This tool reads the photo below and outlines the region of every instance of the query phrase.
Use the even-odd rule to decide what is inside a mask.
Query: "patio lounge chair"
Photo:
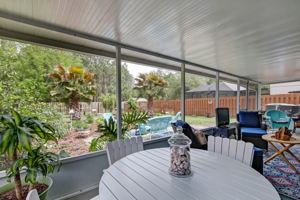
[[[110,118],[112,117],[115,122],[115,120],[112,114],[113,113],[103,113],[103,117],[106,121],[108,123]]]
[[[287,127],[289,128],[291,120],[292,119],[285,114],[287,113],[277,110],[269,110],[265,112],[265,116],[267,120],[268,125],[273,129],[278,129],[282,127]]]
[[[176,122],[177,120],[181,119],[182,114],[183,113],[179,112],[173,117],[172,118],[172,122]]]
[[[146,124],[138,124],[138,130],[139,134],[152,133],[156,134],[157,133],[163,133],[169,131],[167,130],[170,125],[171,121],[172,121],[172,117],[170,116],[158,116],[160,117],[156,117],[148,119]]]

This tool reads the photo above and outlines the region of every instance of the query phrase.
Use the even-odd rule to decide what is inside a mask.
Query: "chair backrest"
[[[239,126],[240,125],[242,127],[253,127],[257,128],[261,126],[261,117],[259,113],[260,112],[254,111],[240,111],[238,115]]]
[[[182,114],[183,113],[179,112],[173,117],[172,116],[172,121],[176,121],[180,119],[181,119]]]
[[[208,136],[208,151],[219,153],[225,156],[227,156],[239,161],[250,166],[252,165],[254,153],[254,146],[252,143],[241,141],[243,140],[238,140],[225,138],[210,136]]]
[[[130,154],[143,150],[143,140],[141,136],[136,137],[128,138],[124,140],[117,140],[107,143],[107,153],[109,164],[110,165],[122,158]]]
[[[281,117],[282,118],[287,118],[286,112],[285,114],[284,112],[277,110],[270,110],[266,111],[265,115],[269,117],[273,120],[275,121],[279,121]]]
[[[40,200],[40,198],[39,197],[36,189],[32,190],[27,194],[26,200]]]

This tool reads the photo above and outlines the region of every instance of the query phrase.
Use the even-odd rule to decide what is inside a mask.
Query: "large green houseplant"
[[[17,199],[20,200],[24,199],[22,183],[20,173],[21,168],[25,167],[25,179],[23,183],[31,183],[30,188],[33,189],[33,185],[36,181],[39,173],[45,176],[49,173],[53,172],[55,164],[52,163],[59,160],[51,153],[44,153],[40,152],[41,147],[33,150],[34,143],[38,146],[40,146],[42,142],[46,142],[50,140],[57,142],[55,129],[50,124],[43,123],[36,118],[26,116],[22,116],[15,111],[11,111],[11,115],[0,115],[0,154],[6,154],[11,161],[11,165],[7,172],[9,182],[12,177],[14,180],[15,190]]]

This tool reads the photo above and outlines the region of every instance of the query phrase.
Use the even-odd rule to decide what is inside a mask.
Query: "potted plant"
[[[23,200],[26,195],[26,187],[28,193],[28,185],[29,184],[39,183],[48,185],[48,189],[51,187],[52,181],[49,177],[45,178],[37,176],[40,173],[45,176],[54,170],[54,165],[52,162],[54,159],[52,153],[40,153],[41,146],[36,149],[32,149],[34,141],[41,142],[42,139],[45,143],[50,140],[57,142],[55,135],[55,130],[50,124],[43,123],[36,118],[26,116],[22,116],[15,111],[12,111],[10,116],[6,115],[0,115],[0,154],[6,154],[8,158],[10,158],[11,164],[7,171],[8,181],[13,178],[15,182],[0,187],[0,197],[10,191],[15,190],[15,195],[17,200]],[[25,179],[21,180],[20,170],[23,166],[25,169]],[[33,189],[34,185],[33,185],[29,187]],[[21,155],[25,153],[25,157]],[[40,197],[45,199],[43,196]],[[58,160],[58,158],[54,160]]]

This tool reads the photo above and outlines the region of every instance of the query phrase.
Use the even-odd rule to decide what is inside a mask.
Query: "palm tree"
[[[134,88],[138,90],[140,92],[140,96],[143,96],[147,98],[147,110],[148,112],[152,117],[153,113],[153,101],[155,96],[159,96],[162,94],[163,90],[167,85],[167,82],[161,77],[153,73],[148,73],[150,74],[141,74],[135,79],[136,81],[135,86]]]
[[[82,68],[74,67],[69,67],[66,71],[64,67],[59,65],[55,67],[55,72],[50,73],[49,75],[53,81],[51,86],[52,90],[50,91],[50,95],[54,97],[58,100],[63,101],[68,107],[74,111],[73,119],[80,119],[80,111],[79,102],[81,101],[86,102],[90,102],[95,94],[96,88],[94,84],[94,74],[87,72]]]

